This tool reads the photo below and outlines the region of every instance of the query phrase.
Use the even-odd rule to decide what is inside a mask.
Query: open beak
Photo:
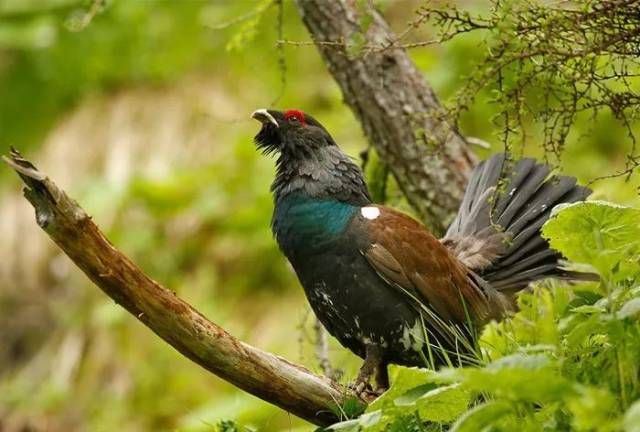
[[[270,123],[274,125],[275,127],[279,127],[278,123],[277,122],[273,116],[265,109],[258,109],[251,114],[251,118],[255,119],[263,123]]]

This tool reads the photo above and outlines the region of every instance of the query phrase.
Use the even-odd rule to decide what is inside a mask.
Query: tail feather
[[[518,274],[502,279],[493,280],[489,281],[490,285],[495,289],[502,292],[517,292],[524,288],[529,282],[546,277],[554,272],[557,268],[557,263],[553,262],[554,263],[543,264],[524,271]],[[528,281],[523,286],[522,282],[523,280]]]
[[[535,253],[535,251],[541,248],[546,248],[547,242],[541,236],[536,236],[525,244],[513,251],[508,255],[503,255],[501,258],[499,263],[494,264],[494,268],[499,268],[512,265],[513,264],[524,257],[525,255],[529,255]]]
[[[442,240],[461,260],[495,289],[507,292],[515,292],[525,287],[529,282],[546,277],[554,277],[566,279],[592,279],[593,275],[564,271],[559,261],[563,258],[559,253],[549,248],[548,243],[541,237],[540,228],[549,219],[553,207],[562,203],[570,203],[586,199],[592,190],[576,184],[576,178],[565,176],[549,176],[550,170],[547,165],[537,163],[531,157],[512,163],[505,154],[498,154],[478,165],[472,175],[458,214]]]
[[[510,224],[508,229],[515,232],[519,232],[533,219],[541,213],[548,209],[575,186],[577,179],[570,177],[562,177],[554,176],[542,185],[529,200],[514,219],[514,221]]]
[[[509,188],[511,197],[505,210],[496,218],[496,224],[503,227],[508,227],[513,218],[518,214],[529,201],[540,185],[549,174],[549,168],[545,165],[535,165],[521,185],[518,189]]]
[[[522,185],[531,171],[535,166],[535,160],[532,158],[526,158],[518,161],[515,166],[512,167],[506,166],[502,169],[504,173],[512,172],[512,177],[507,188],[505,188],[505,192],[500,196],[494,208],[494,214],[503,214],[512,197]]]
[[[545,260],[545,259],[554,257],[557,258],[557,253],[550,249],[546,248],[546,249],[539,250],[531,254],[510,266],[506,267],[502,267],[500,274],[500,278],[507,278],[521,272],[533,267],[535,265],[539,265],[540,262]]]

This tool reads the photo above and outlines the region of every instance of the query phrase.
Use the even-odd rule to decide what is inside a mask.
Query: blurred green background
[[[359,126],[313,46],[277,46],[279,14],[272,1],[176,0],[111,0],[103,4],[76,0],[0,0],[0,149],[6,154],[10,145],[16,146],[83,206],[114,243],[147,272],[239,338],[319,371],[312,348],[312,318],[301,290],[270,234],[272,160],[259,156],[251,141],[259,126],[247,118],[258,107],[300,108],[319,119],[348,153],[357,156],[367,145]],[[96,289],[55,247],[34,223],[32,209],[20,195],[20,182],[6,167],[0,170],[0,431],[212,430],[221,420],[232,419],[260,430],[313,430],[309,425],[221,381],[177,353]],[[625,130],[606,112],[594,123],[586,116],[575,122],[560,168],[584,182],[622,169],[631,144]],[[479,35],[472,34],[447,44],[412,50],[411,55],[443,101],[451,99],[481,55]],[[495,113],[488,94],[482,94],[462,119],[463,133],[494,143],[492,151],[478,149],[481,156],[500,150],[499,133],[491,120]],[[627,182],[620,178],[597,182],[594,197],[639,206],[637,175]],[[420,1],[399,0],[380,3],[394,30],[403,31]],[[286,40],[309,41],[292,0],[283,0],[282,31]],[[354,376],[359,361],[332,342],[331,361],[345,371],[345,381]],[[535,131],[529,139],[526,154],[542,156]],[[429,27],[415,31],[414,39],[432,38]],[[482,10],[488,3],[457,2]]]

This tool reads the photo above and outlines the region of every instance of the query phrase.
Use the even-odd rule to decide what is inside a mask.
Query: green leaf
[[[575,313],[586,314],[586,315],[607,312],[605,311],[607,310],[602,307],[595,305],[584,305],[573,308],[571,311]]]
[[[359,422],[359,419],[349,420],[336,423],[331,425],[326,428],[328,430],[346,432],[351,432],[351,431],[355,432],[359,430]]]
[[[421,385],[411,389],[393,401],[396,406],[406,406],[415,405],[416,401],[427,394],[431,391],[438,388],[435,383],[426,383],[428,384]]]
[[[426,385],[423,392],[435,387],[434,383],[435,373],[426,369],[414,368],[398,367],[393,369],[395,370],[395,377],[392,377],[390,389],[368,406],[366,411],[370,412],[382,409],[386,407],[395,406],[395,400],[406,395],[410,392],[414,392],[421,393],[416,389]]]
[[[568,333],[565,338],[565,342],[569,348],[576,348],[587,342],[592,335],[602,326],[600,315],[594,314],[587,319],[575,325]]]
[[[623,319],[636,316],[640,313],[640,297],[634,298],[626,302],[620,309],[616,317]]]
[[[570,260],[591,265],[603,276],[621,280],[640,270],[640,210],[600,201],[590,201],[558,206],[550,219],[542,228],[543,236],[549,240],[551,246]],[[614,267],[617,271],[613,272]]]
[[[462,414],[467,409],[470,402],[470,392],[462,387],[458,384],[454,384],[446,386],[436,387],[434,383],[416,387],[394,401],[395,407],[415,407],[421,419],[446,423],[454,420]],[[387,408],[387,412],[392,411]]]
[[[380,412],[384,416],[383,421],[376,425],[376,429],[381,426],[387,424],[394,418],[401,415],[417,412],[422,420],[447,423],[451,422],[461,415],[468,407],[471,399],[470,391],[458,384],[446,385],[439,385],[443,382],[435,372],[423,369],[399,367],[391,388],[381,397],[368,406],[367,413]]]
[[[325,429],[344,432],[357,431],[365,429],[371,432],[384,430],[384,426],[388,423],[389,420],[383,423],[380,422],[383,418],[381,410],[363,414],[357,419],[349,420],[333,424]]]
[[[451,429],[451,432],[475,432],[484,430],[488,426],[490,426],[498,420],[511,412],[511,408],[509,404],[505,402],[487,402],[468,411],[454,423]]]
[[[625,432],[640,432],[640,399],[630,406],[627,410],[625,414],[623,423]]]
[[[340,404],[336,403],[331,404],[328,408],[334,413],[337,417],[350,419],[354,419],[359,416],[363,413],[366,407],[360,399],[354,396],[350,396]]]
[[[382,417],[381,411],[374,411],[369,413],[366,413],[360,416],[358,420],[360,425],[364,428],[369,428],[373,426],[377,425]]]
[[[498,360],[481,369],[471,368],[449,370],[452,374],[460,379],[464,387],[477,392],[483,392],[516,401],[526,401],[538,403],[558,401],[573,393],[571,384],[558,373],[556,366],[549,357],[543,354],[528,355],[524,354],[515,354]]]
[[[451,384],[453,385],[439,387],[428,392],[416,401],[417,408],[421,419],[436,422],[448,423],[455,420],[467,410],[471,401],[471,392],[458,384]]]
[[[569,400],[567,404],[569,409],[573,415],[572,424],[576,430],[595,430],[600,431],[615,430],[617,402],[614,396],[607,390],[596,388],[579,387],[577,395]]]

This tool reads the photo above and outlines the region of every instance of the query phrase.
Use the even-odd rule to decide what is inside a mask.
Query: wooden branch
[[[12,148],[10,158],[3,157],[4,161],[19,174],[26,185],[24,195],[35,209],[37,223],[88,277],[102,290],[159,336],[188,358],[223,379],[252,394],[316,425],[325,426],[339,420],[328,408],[332,405],[341,404],[346,397],[354,397],[352,392],[325,377],[317,376],[301,366],[293,364],[280,357],[243,343],[209,320],[187,303],[143,273],[140,269],[110,243],[81,207]]]
[[[434,92],[403,48],[393,45],[397,39],[382,16],[369,5],[365,18],[357,6],[365,3],[352,0],[297,0],[298,10],[329,70],[340,87],[345,101],[351,108],[360,122],[368,139],[387,163],[408,200],[433,230],[441,234],[457,210],[475,160],[464,139],[447,121],[445,114]],[[367,50],[367,46],[387,47],[385,49]],[[367,21],[366,30],[360,23]]]

